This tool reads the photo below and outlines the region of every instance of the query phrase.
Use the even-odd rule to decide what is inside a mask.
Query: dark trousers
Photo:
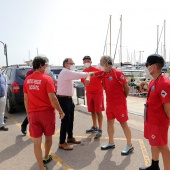
[[[22,124],[22,126],[27,127],[28,123],[28,120],[27,115]]]
[[[65,114],[65,117],[61,120],[60,133],[60,144],[61,144],[65,143],[66,139],[66,134],[68,134],[68,138],[71,139],[73,136],[73,130],[74,114],[74,110],[75,106],[73,102],[72,98],[64,97],[57,97],[59,102],[62,109]]]

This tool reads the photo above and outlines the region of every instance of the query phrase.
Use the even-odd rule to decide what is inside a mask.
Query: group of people
[[[129,93],[129,89],[128,84],[124,75],[121,71],[113,67],[113,62],[111,56],[102,56],[100,60],[100,69],[93,67],[91,57],[86,55],[83,59],[83,63],[86,68],[81,72],[75,72],[75,64],[71,57],[63,60],[63,68],[58,77],[57,94],[52,80],[49,76],[45,74],[48,67],[48,59],[40,56],[33,59],[33,72],[24,80],[24,100],[29,126],[30,135],[34,140],[34,151],[40,170],[48,168],[44,165],[52,160],[52,156],[49,153],[52,143],[52,136],[55,132],[55,108],[58,112],[61,120],[60,131],[60,135],[58,147],[64,150],[71,150],[74,148],[67,143],[79,144],[82,142],[75,139],[73,134],[74,114],[74,108],[75,106],[72,97],[74,92],[72,80],[80,79],[85,85],[88,110],[91,114],[92,120],[92,127],[86,130],[87,133],[96,132],[94,138],[100,138],[102,135],[102,126],[103,118],[102,111],[104,111],[104,104],[103,89],[105,90],[106,96],[106,106],[107,126],[107,130],[109,138],[109,142],[100,148],[102,150],[106,150],[111,148],[115,148],[114,139],[114,124],[115,118],[119,122],[124,132],[127,142],[125,149],[120,153],[123,155],[129,155],[134,149],[131,140],[131,131],[127,123],[128,119],[128,112],[126,99]],[[170,164],[169,160],[170,156],[170,152],[168,146],[168,133],[170,113],[170,80],[164,76],[161,71],[164,64],[164,58],[156,53],[147,57],[145,72],[153,77],[153,79],[150,83],[148,92],[148,96],[145,104],[144,137],[149,140],[151,146],[152,158],[152,164],[148,167],[142,167],[138,170],[160,170],[159,165],[159,154],[162,154],[163,161],[165,170],[170,170]],[[43,160],[41,147],[42,137],[43,133],[45,136],[45,154]],[[26,127],[22,125],[22,132],[26,134]]]

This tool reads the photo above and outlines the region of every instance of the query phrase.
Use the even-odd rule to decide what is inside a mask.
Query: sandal
[[[48,159],[43,159],[43,164],[45,164],[49,163],[52,159],[52,154],[51,156],[50,154]]]

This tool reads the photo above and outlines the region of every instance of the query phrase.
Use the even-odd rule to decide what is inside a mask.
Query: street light
[[[5,44],[1,41],[0,42],[3,44],[4,48],[4,54],[6,57],[6,65],[8,68],[8,63],[7,50],[7,45]]]

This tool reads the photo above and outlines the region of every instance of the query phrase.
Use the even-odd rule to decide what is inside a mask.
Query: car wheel
[[[13,105],[12,102],[11,102],[9,97],[7,97],[6,104],[6,111],[9,113],[14,113],[16,110]]]

